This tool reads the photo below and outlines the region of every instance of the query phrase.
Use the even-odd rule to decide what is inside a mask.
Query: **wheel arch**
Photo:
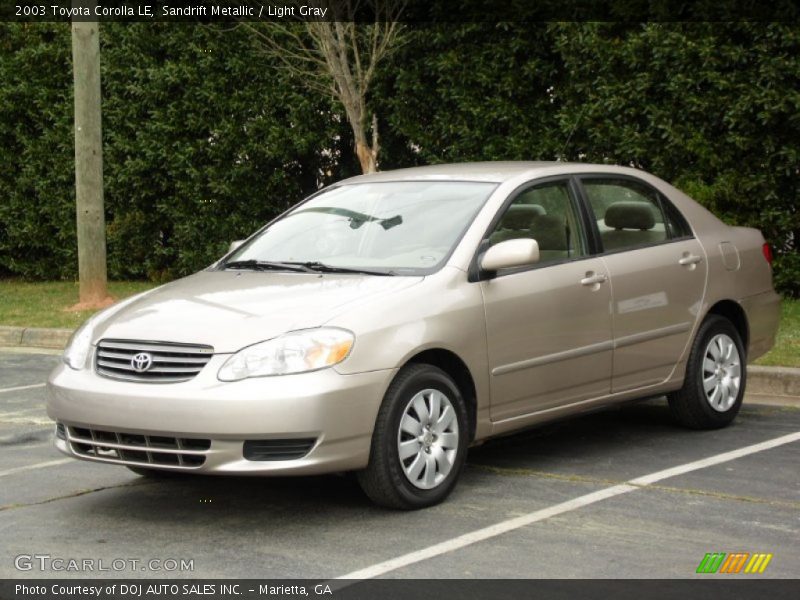
[[[749,346],[749,325],[746,313],[739,303],[732,300],[727,299],[725,300],[720,300],[710,307],[705,316],[713,314],[725,318],[733,324],[740,336],[746,353]]]
[[[473,440],[475,436],[477,420],[477,391],[474,379],[466,363],[454,352],[441,348],[431,348],[422,351],[409,358],[404,366],[411,364],[427,364],[437,367],[449,375],[455,382],[462,394],[467,406],[469,425],[469,441]]]

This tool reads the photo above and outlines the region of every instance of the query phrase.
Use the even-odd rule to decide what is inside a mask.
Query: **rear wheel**
[[[739,333],[730,321],[717,315],[710,315],[702,324],[692,346],[683,387],[668,396],[670,407],[677,420],[684,426],[695,429],[712,429],[724,427],[731,423],[740,410],[746,383],[746,356]]]
[[[370,462],[366,469],[358,473],[358,480],[365,493],[376,503],[390,508],[415,509],[434,505],[444,500],[454,487],[465,459],[469,434],[466,405],[461,393],[451,377],[435,366],[418,364],[406,367],[397,376],[388,389],[377,418],[372,440]]]

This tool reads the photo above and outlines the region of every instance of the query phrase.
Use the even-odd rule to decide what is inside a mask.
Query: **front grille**
[[[200,372],[213,355],[213,348],[209,346],[154,342],[146,342],[123,340],[102,340],[98,343],[95,361],[96,372],[105,377],[121,380],[154,383],[172,383],[190,380]],[[136,357],[142,358],[137,362]]]
[[[102,461],[126,464],[182,467],[187,468],[201,467],[205,462],[211,443],[210,439],[184,438],[127,433],[72,426],[66,427],[68,441],[73,452],[79,455]]]
[[[250,440],[244,441],[243,454],[245,459],[253,461],[275,461],[299,459],[306,455],[312,448],[316,442],[316,438],[298,438],[294,439]]]

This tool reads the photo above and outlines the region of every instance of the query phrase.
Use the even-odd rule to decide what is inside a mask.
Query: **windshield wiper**
[[[247,269],[267,271],[269,270],[278,271],[305,272],[309,272],[312,270],[296,263],[289,263],[269,261],[262,261],[251,259],[248,260],[234,261],[223,264],[224,269]]]
[[[337,207],[314,207],[297,211],[291,214],[294,215],[311,212],[327,214],[331,214],[348,218],[350,222],[350,229],[358,229],[367,222],[374,222],[379,223],[384,230],[388,230],[403,223],[403,217],[399,214],[392,217],[383,218]]]
[[[346,273],[361,274],[381,276],[393,276],[397,274],[392,271],[378,271],[366,269],[356,268],[341,267],[330,265],[317,261],[311,261],[307,262],[302,262],[282,263],[298,266],[310,271],[326,273]]]

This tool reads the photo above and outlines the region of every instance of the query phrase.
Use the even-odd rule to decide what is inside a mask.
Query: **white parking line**
[[[0,472],[0,478],[29,470],[34,470],[64,464],[74,461],[70,457],[65,459],[55,460],[8,469]]]
[[[770,440],[656,472],[633,479],[627,482],[584,495],[565,502],[542,509],[486,527],[380,563],[337,577],[337,579],[355,579],[360,580],[378,577],[386,573],[512,531],[543,520],[648,486],[656,482],[790,443],[800,441],[800,431]]]
[[[28,425],[49,426],[53,426],[54,422],[46,416],[38,417],[5,417],[0,414],[0,423],[14,425]]]
[[[11,417],[18,417],[24,415],[28,415],[32,413],[44,414],[44,407],[40,406],[34,406],[34,407],[22,409],[23,410],[5,412],[7,411],[0,411],[0,419]]]
[[[38,384],[20,386],[2,389],[0,389],[0,393],[5,393],[30,389],[33,389],[43,387],[47,384],[44,383],[40,383]]]

